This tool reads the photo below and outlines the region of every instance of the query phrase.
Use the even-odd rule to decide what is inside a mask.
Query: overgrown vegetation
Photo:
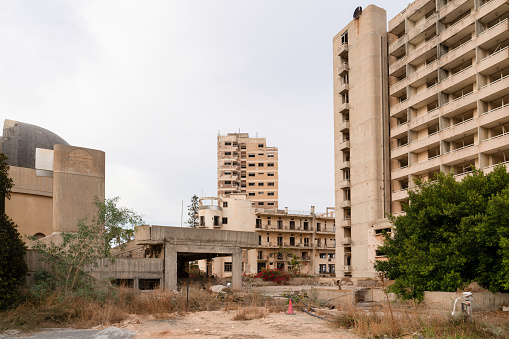
[[[77,232],[62,232],[59,241],[49,243],[35,242],[33,248],[39,251],[42,259],[48,266],[50,270],[38,272],[36,276],[36,282],[33,288],[34,295],[40,298],[54,291],[62,298],[72,294],[90,297],[100,297],[100,292],[87,276],[86,272],[97,265],[100,258],[111,258],[110,252],[112,245],[120,245],[133,238],[135,226],[143,224],[142,217],[130,209],[116,206],[120,198],[116,197],[102,202],[96,197],[94,203],[98,210],[97,215],[91,219],[87,218],[79,221]]]
[[[8,177],[9,167],[7,163],[7,157],[2,153],[0,153],[0,310],[4,310],[15,306],[20,300],[19,288],[25,283],[27,268],[24,257],[26,251],[26,247],[17,229],[17,225],[5,214],[5,199],[10,199],[10,192],[13,186],[13,180]]]
[[[509,291],[509,209],[509,175],[504,166],[497,166],[493,172],[486,174],[479,170],[475,170],[460,182],[455,181],[453,176],[440,173],[434,182],[416,181],[416,188],[409,190],[408,203],[403,206],[404,214],[390,217],[395,229],[394,237],[386,237],[384,245],[378,250],[387,256],[388,262],[376,262],[375,269],[396,282],[388,288],[403,298],[422,300],[425,291],[454,291],[474,281],[491,291]]]
[[[476,313],[471,322],[461,317],[452,317],[447,313],[423,308],[416,306],[397,309],[394,314],[396,320],[391,322],[391,318],[387,316],[390,312],[386,304],[380,307],[368,310],[349,305],[339,309],[339,314],[332,319],[336,326],[351,329],[357,334],[364,338],[394,338],[398,337],[427,338],[509,338],[509,324],[507,316],[501,312],[491,313]]]
[[[241,294],[229,293],[222,298],[217,298],[215,293],[194,288],[189,292],[189,297],[184,293],[174,293],[161,290],[155,290],[150,293],[146,293],[126,288],[114,288],[101,300],[74,295],[69,296],[62,300],[56,293],[47,295],[46,299],[37,301],[33,299],[28,301],[19,307],[2,313],[0,317],[0,331],[8,329],[16,329],[25,331],[42,328],[66,327],[70,325],[80,328],[85,328],[100,325],[112,325],[129,318],[131,314],[142,315],[152,315],[165,319],[170,318],[173,313],[183,314],[187,312],[221,310],[237,310],[238,320],[256,318],[261,314],[265,314],[282,311],[286,306],[279,300],[268,299],[255,293],[245,293]]]

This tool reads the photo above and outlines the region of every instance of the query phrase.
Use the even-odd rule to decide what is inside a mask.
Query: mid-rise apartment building
[[[257,207],[267,209],[278,209],[278,151],[277,147],[267,147],[265,138],[250,138],[248,133],[229,133],[226,135],[218,135],[217,145],[218,161],[217,165],[218,173],[218,197],[227,197],[231,194],[238,193],[246,193],[253,204]]]
[[[490,171],[497,164],[506,163],[509,155],[509,19],[509,3],[504,0],[417,0],[406,7],[387,24],[385,11],[373,5],[369,6],[334,37],[334,108],[336,208],[337,212],[338,262],[344,260],[345,265],[339,265],[338,276],[374,277],[373,263],[377,258],[377,236],[391,225],[384,218],[386,213],[401,213],[401,205],[408,197],[407,189],[414,186],[414,179],[432,180],[439,171],[454,174],[459,181],[475,167]],[[343,245],[341,239],[352,238],[351,244]]]
[[[232,194],[227,198],[208,197],[200,199],[199,220],[199,227],[249,232],[257,232],[259,241],[257,248],[243,251],[243,273],[256,273],[266,268],[294,269],[291,265],[297,263],[301,273],[317,275],[335,275],[336,270],[335,263],[335,220],[333,208],[327,208],[325,213],[316,214],[313,206],[309,212],[300,211],[264,209],[255,207],[245,194]],[[232,262],[231,257],[221,257],[212,259],[212,272],[219,277],[229,276]]]

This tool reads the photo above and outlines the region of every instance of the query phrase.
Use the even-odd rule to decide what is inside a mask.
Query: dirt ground
[[[295,315],[287,315],[283,313],[269,313],[264,318],[249,320],[232,320],[238,312],[234,311],[206,311],[202,312],[190,313],[184,316],[175,315],[159,316],[159,320],[153,316],[139,317],[135,316],[121,324],[117,326],[137,333],[136,338],[170,338],[177,337],[181,338],[232,339],[237,338],[248,339],[271,338],[360,338],[347,330],[335,328],[328,322],[309,315],[303,312],[295,312]]]

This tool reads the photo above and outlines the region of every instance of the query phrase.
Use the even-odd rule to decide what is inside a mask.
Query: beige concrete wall
[[[334,74],[335,159],[336,215],[336,224],[340,226],[345,214],[345,209],[351,209],[351,218],[350,225],[336,229],[338,263],[344,261],[345,265],[339,266],[338,276],[350,275],[358,278],[373,277],[375,273],[372,265],[368,260],[368,231],[372,222],[383,217],[389,209],[388,181],[387,164],[385,160],[388,150],[388,133],[386,123],[388,116],[386,97],[387,80],[386,76],[387,58],[387,47],[386,14],[384,9],[371,5],[364,9],[358,21],[354,20],[343,29],[333,40],[334,61],[334,71],[343,63],[348,62],[349,89],[347,91],[349,98],[349,144],[346,149],[343,140],[345,132],[339,130],[343,117],[340,113],[344,98],[341,75]],[[347,186],[342,185],[345,154],[349,155],[350,180]],[[342,45],[341,36],[348,31],[348,44]],[[341,244],[341,239],[351,238],[351,243]],[[346,265],[346,256],[351,256],[350,265]],[[348,51],[341,57],[337,54],[346,49]],[[350,198],[344,192],[350,188]]]
[[[53,226],[55,232],[62,231],[75,231],[79,220],[88,216],[90,218],[96,215],[97,209],[93,204],[95,195],[102,201],[105,197],[105,153],[101,151],[73,146],[61,145],[55,145],[54,154],[54,171],[53,175],[54,185],[53,216]]]
[[[27,194],[17,193],[11,193],[11,199],[6,201],[6,213],[18,226],[18,230],[22,236],[33,236],[37,234],[42,234],[46,236],[50,235],[53,231],[52,224],[53,219],[52,198],[47,196]]]
[[[31,169],[12,166],[10,168],[9,175],[13,180],[14,185],[12,191],[10,200],[6,200],[6,213],[18,226],[18,230],[22,236],[27,235],[32,236],[40,232],[46,236],[52,233],[52,211],[53,179],[49,177],[42,177],[36,176],[36,169]]]

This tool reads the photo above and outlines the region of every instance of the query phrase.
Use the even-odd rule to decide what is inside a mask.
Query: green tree
[[[26,251],[26,247],[17,229],[17,225],[5,214],[4,201],[10,198],[10,192],[13,186],[13,180],[8,176],[9,170],[9,166],[7,163],[7,157],[2,153],[0,153],[0,201],[2,202],[0,210],[0,310],[4,310],[15,305],[19,298],[19,288],[24,284],[27,271],[27,266],[24,259],[24,255]]]
[[[186,223],[191,227],[196,227],[199,225],[198,221],[199,215],[198,217],[199,207],[199,199],[197,195],[193,195],[191,199],[191,203],[188,207],[188,214],[189,218]]]
[[[46,244],[41,242],[36,242],[33,248],[41,252],[43,261],[49,264],[52,281],[48,286],[54,286],[65,296],[76,293],[83,294],[94,293],[93,287],[88,284],[88,280],[85,275],[87,271],[98,265],[99,258],[111,258],[111,251],[112,245],[121,245],[133,238],[136,226],[144,224],[142,216],[127,208],[116,206],[120,198],[116,197],[102,202],[96,197],[94,203],[98,210],[97,215],[90,219],[84,218],[78,222],[78,232],[62,232],[60,242]]]
[[[416,188],[409,191],[408,203],[403,206],[404,214],[390,218],[394,226],[394,237],[386,237],[384,244],[379,250],[387,257],[388,261],[375,263],[375,269],[396,282],[389,289],[406,299],[412,298],[422,300],[425,291],[455,291],[474,280],[491,291],[509,290],[509,218],[506,214],[509,207],[509,175],[504,166],[497,166],[494,171],[485,175],[481,170],[476,170],[460,182],[455,181],[452,175],[439,174],[434,183],[416,181]]]

